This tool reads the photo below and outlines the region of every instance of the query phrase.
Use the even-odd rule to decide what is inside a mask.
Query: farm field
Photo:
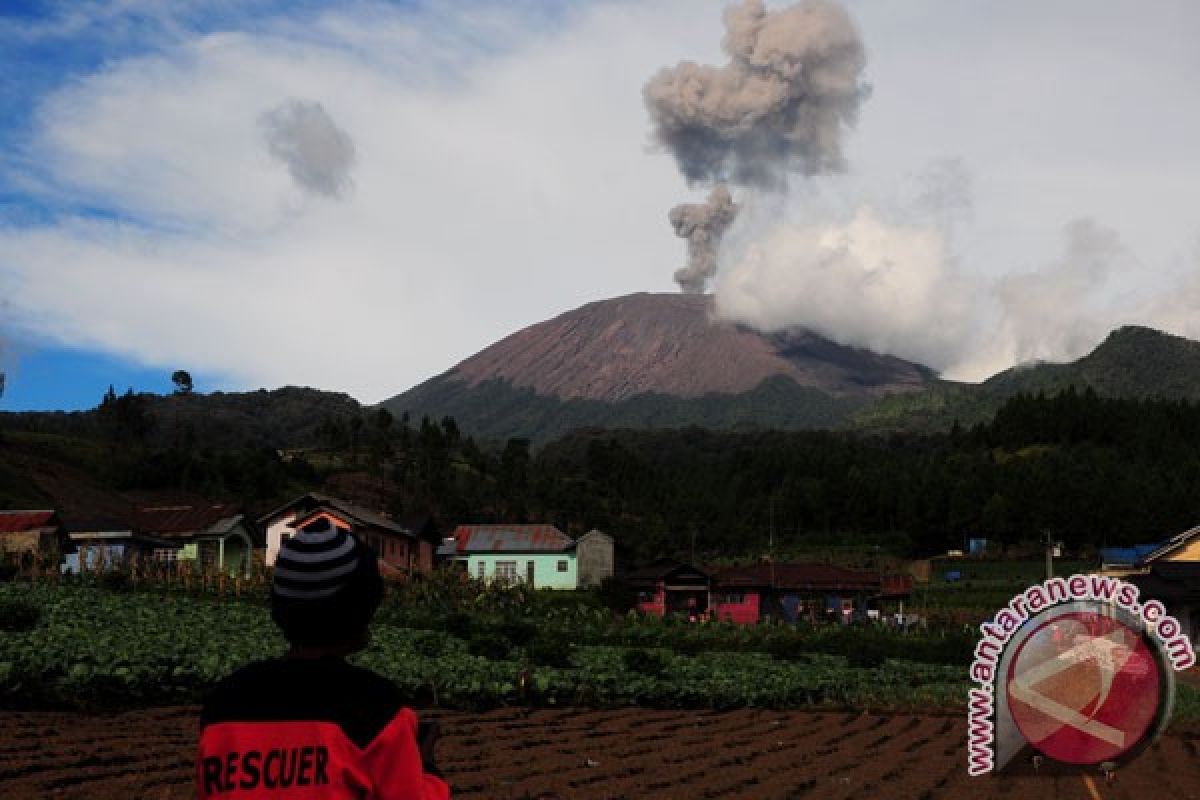
[[[1200,770],[1196,758],[1200,735],[1167,735],[1152,750],[1121,771],[1113,785],[1075,774],[1016,774],[973,780],[966,775],[964,756],[965,723],[961,716],[763,710],[713,711],[623,709],[599,711],[506,709],[480,713],[429,711],[422,716],[440,720],[444,732],[437,755],[457,798],[488,800],[551,798],[594,800],[673,798],[950,798],[1051,797],[1068,799],[1170,797],[1176,800],[1200,797]],[[0,712],[0,796],[7,798],[190,798],[197,715],[195,707],[171,707],[100,716],[61,712]]]

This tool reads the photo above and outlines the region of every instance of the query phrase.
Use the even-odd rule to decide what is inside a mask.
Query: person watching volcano
[[[382,599],[383,586],[374,552],[351,534],[321,516],[281,545],[272,581],[271,614],[290,646],[285,656],[244,666],[219,683],[204,703],[196,768],[197,798],[411,798],[415,800],[448,800],[451,792],[433,762],[436,726],[418,726],[416,714],[404,705],[399,689],[384,677],[347,663],[346,657],[365,648],[369,640],[369,624]]]

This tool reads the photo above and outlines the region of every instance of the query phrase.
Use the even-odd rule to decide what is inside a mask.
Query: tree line
[[[537,450],[522,438],[500,443],[479,441],[461,432],[454,419],[395,417],[386,410],[337,407],[317,419],[290,411],[307,426],[282,448],[253,437],[240,442],[226,428],[218,445],[191,421],[174,423],[171,407],[149,409],[147,396],[109,392],[96,411],[68,421],[10,414],[3,422],[5,430],[52,429],[90,443],[96,477],[119,489],[178,490],[243,501],[252,509],[265,508],[295,492],[321,488],[368,493],[357,499],[391,513],[432,512],[445,527],[461,522],[551,522],[576,535],[595,527],[612,533],[634,557],[743,557],[802,550],[815,542],[834,546],[873,543],[903,556],[924,555],[962,547],[967,538],[984,537],[1005,548],[1038,541],[1047,533],[1079,552],[1102,546],[1158,541],[1200,522],[1200,406],[1189,401],[1113,399],[1072,388],[1057,394],[1020,394],[1009,399],[989,422],[940,434],[866,435],[835,431],[722,433],[696,428],[650,431],[580,430]]]

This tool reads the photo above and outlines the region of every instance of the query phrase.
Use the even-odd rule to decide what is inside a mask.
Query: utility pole
[[[774,515],[773,511],[774,505],[774,495],[772,495],[769,502],[769,553],[768,553],[770,568],[770,573],[771,591],[775,592],[775,570],[774,547]]]
[[[1051,531],[1048,529],[1043,529],[1043,536],[1045,551],[1045,561],[1046,579],[1048,580],[1054,577],[1053,568],[1054,543],[1051,536]]]

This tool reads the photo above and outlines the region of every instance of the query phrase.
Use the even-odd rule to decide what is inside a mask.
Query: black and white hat
[[[360,558],[367,555],[354,537],[325,518],[319,518],[281,544],[273,575],[273,590],[281,597],[299,600],[314,600],[332,596],[344,587],[358,566]]]
[[[272,579],[272,616],[288,640],[295,644],[325,644],[336,643],[365,630],[382,600],[383,586],[375,553],[352,534],[321,517],[297,531],[295,535],[281,544]]]

